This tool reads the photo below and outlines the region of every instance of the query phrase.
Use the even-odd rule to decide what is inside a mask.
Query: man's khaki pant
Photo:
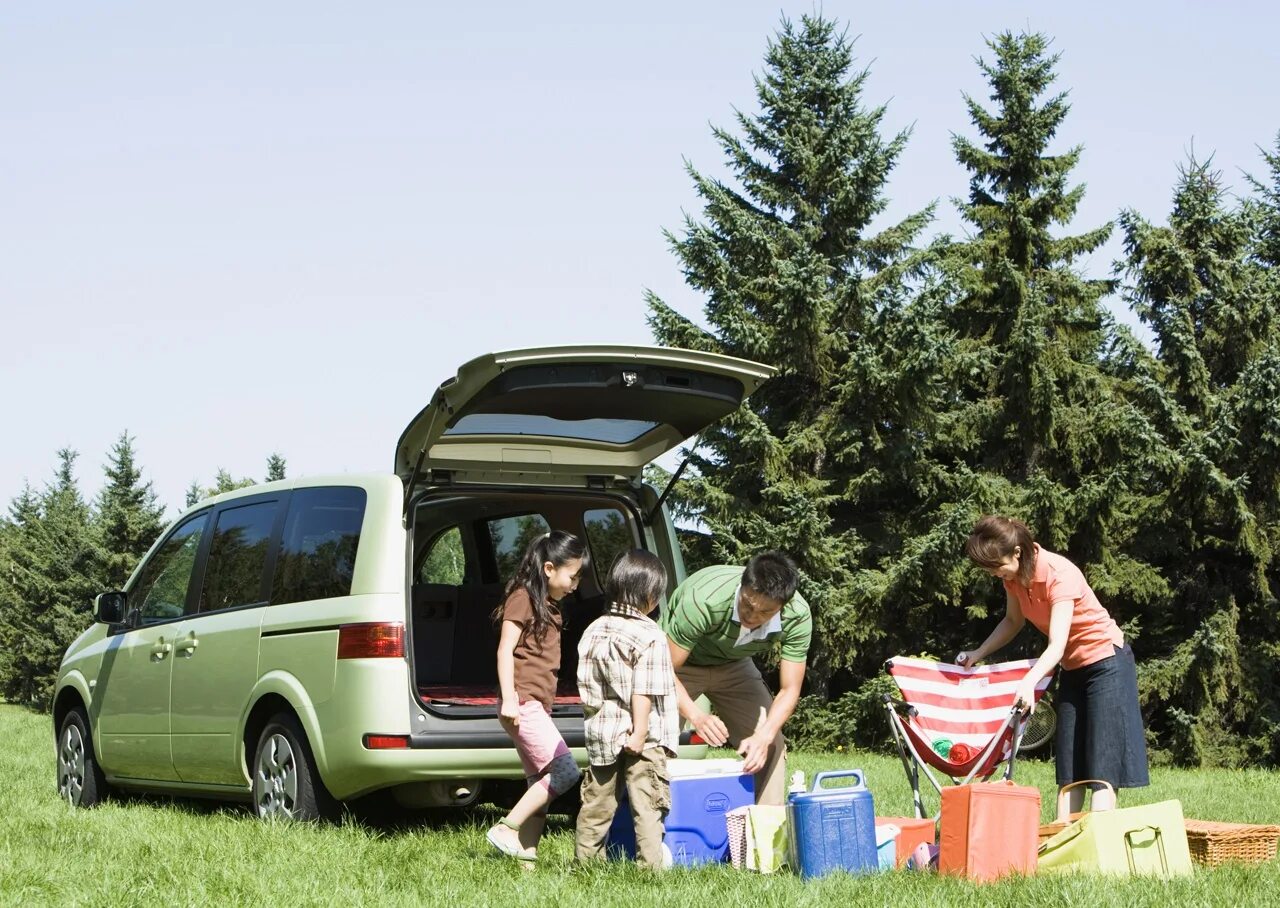
[[[581,804],[576,827],[576,856],[579,861],[602,860],[606,857],[605,842],[618,806],[620,785],[625,784],[635,831],[638,862],[654,869],[661,869],[664,821],[670,808],[670,787],[665,750],[653,746],[637,756],[624,751],[615,763],[601,766],[591,765],[585,774],[581,792]]]
[[[722,719],[728,729],[730,745],[734,747],[753,733],[759,720],[761,707],[767,711],[772,704],[773,697],[751,658],[745,658],[719,666],[694,666],[686,664],[677,669],[676,673],[690,698],[695,699],[705,694],[711,702],[714,713]],[[783,806],[786,788],[785,769],[785,740],[780,732],[769,750],[765,765],[755,776],[755,797],[758,804]]]

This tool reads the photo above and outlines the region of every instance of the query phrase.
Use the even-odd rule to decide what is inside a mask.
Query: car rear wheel
[[[253,763],[252,796],[255,813],[261,818],[271,820],[296,821],[333,820],[338,816],[339,806],[324,786],[316,770],[313,756],[305,735],[295,716],[281,712],[269,720],[259,736]]]
[[[87,716],[82,708],[76,706],[63,717],[57,740],[57,783],[60,796],[73,807],[91,807],[101,802],[107,795],[107,784],[95,757]]]

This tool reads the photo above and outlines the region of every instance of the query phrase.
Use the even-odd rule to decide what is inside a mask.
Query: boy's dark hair
[[[756,554],[748,561],[742,576],[742,585],[760,594],[785,604],[794,596],[799,580],[798,570],[792,559],[782,551],[770,550]]]
[[[652,604],[661,604],[665,598],[668,579],[667,570],[657,556],[645,550],[634,549],[621,555],[615,560],[606,582],[606,594],[611,604],[623,605],[647,613]]]
[[[530,598],[534,621],[522,631],[521,642],[530,637],[541,643],[553,620],[552,606],[548,603],[548,588],[543,566],[547,561],[559,568],[573,559],[582,559],[582,571],[588,569],[590,562],[589,549],[582,540],[570,533],[555,530],[537,537],[529,543],[513,577],[507,583],[502,600],[492,614],[494,624],[501,623],[507,597],[518,589],[524,589]]]

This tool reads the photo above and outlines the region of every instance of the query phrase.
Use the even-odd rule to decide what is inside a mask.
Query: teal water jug
[[[792,865],[805,878],[819,877],[835,871],[872,872],[878,869],[874,806],[872,794],[866,787],[864,773],[857,769],[818,773],[810,791],[791,794],[787,805],[791,837]],[[854,779],[854,785],[838,788],[822,788],[825,780]]]

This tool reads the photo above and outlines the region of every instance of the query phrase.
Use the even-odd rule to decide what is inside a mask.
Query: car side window
[[[223,508],[217,513],[198,610],[202,612],[266,603],[264,587],[269,543],[280,505],[280,501],[261,501],[240,506]]]
[[[635,547],[636,542],[623,512],[615,508],[601,508],[586,511],[583,516],[584,527],[591,552],[591,559],[601,590],[616,558]]]
[[[506,583],[514,575],[529,543],[534,539],[550,530],[548,523],[540,514],[533,513],[487,521],[487,528],[496,564],[498,582]]]
[[[144,566],[137,582],[129,594],[130,603],[143,624],[171,620],[184,615],[188,590],[200,546],[209,517],[207,512],[190,519],[176,529],[161,545]]]
[[[465,577],[465,557],[460,529],[456,527],[452,527],[435,537],[420,568],[418,581],[424,583],[451,585],[461,585]]]
[[[292,494],[282,536],[270,601],[273,605],[350,595],[367,499],[366,491],[356,487],[314,487],[295,490]]]

